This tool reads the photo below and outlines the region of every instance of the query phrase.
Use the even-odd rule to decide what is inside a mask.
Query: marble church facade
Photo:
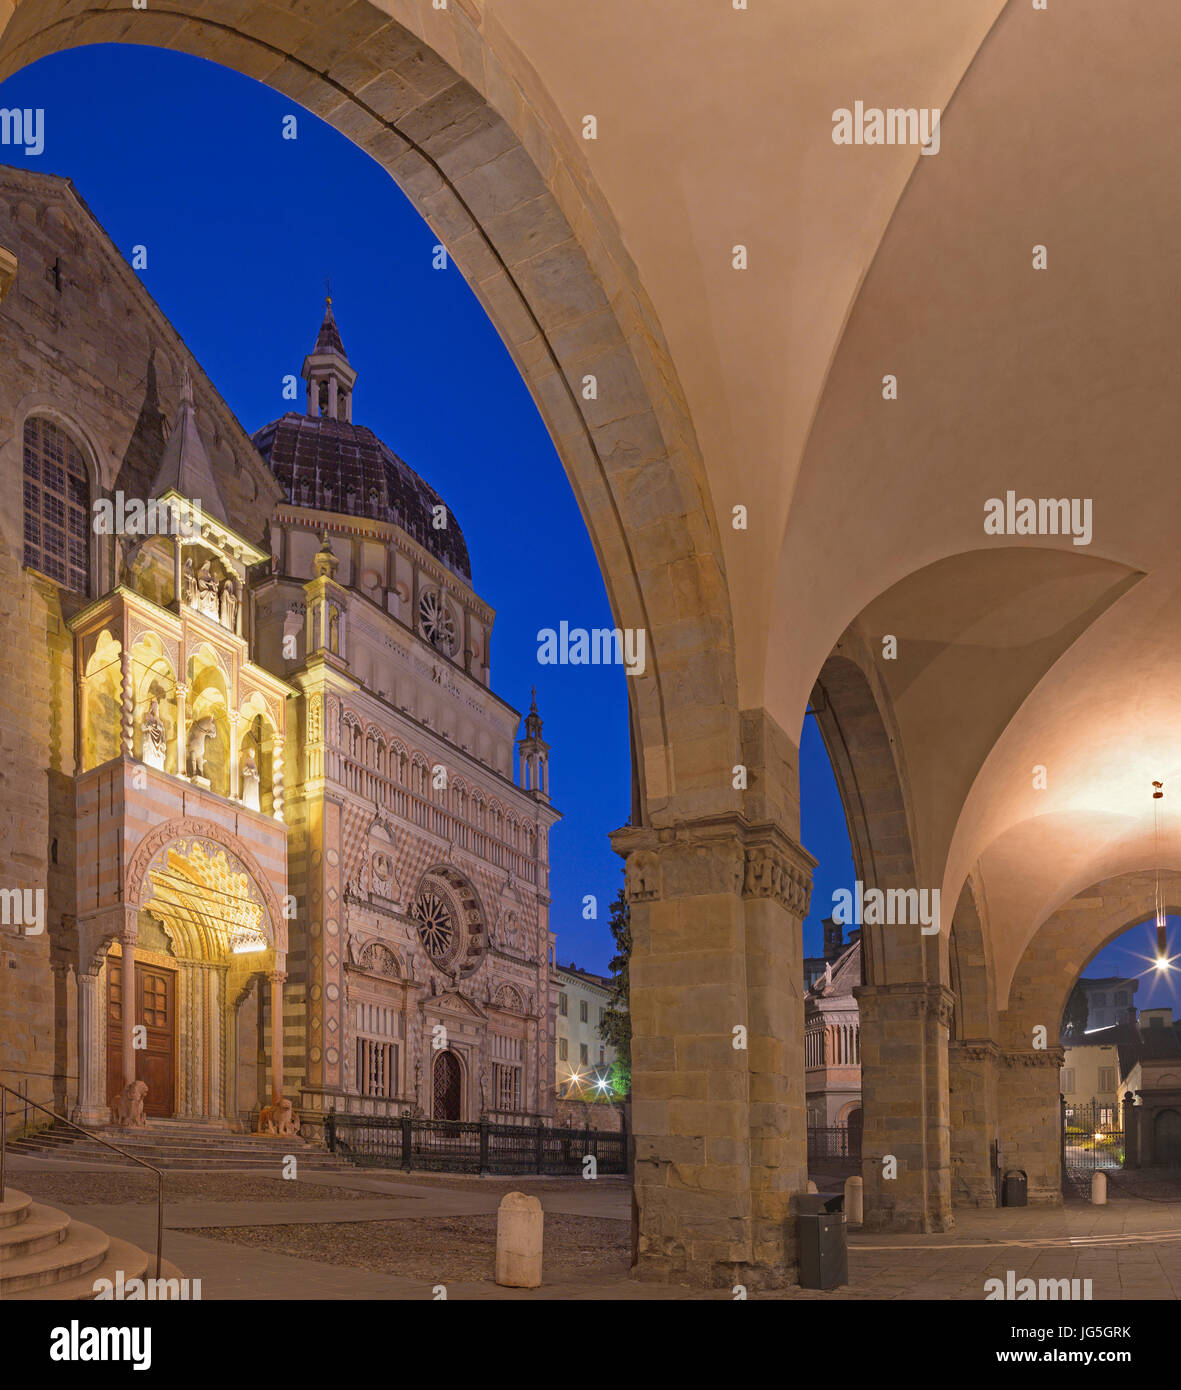
[[[147,1115],[235,1124],[284,1095],[314,1133],[327,1110],[526,1121],[549,1112],[553,1049],[548,908],[549,754],[535,705],[518,740],[519,713],[491,690],[489,650],[494,614],[474,590],[463,535],[442,498],[352,416],[355,376],[329,308],[303,371],[307,403],[249,438],[68,181],[0,168],[0,337],[5,347],[0,379],[0,624],[13,672],[0,725],[7,779],[0,885],[44,895],[44,927],[9,921],[0,930],[0,1080],[91,1124],[105,1123],[121,1090],[142,1081]],[[103,500],[120,520],[112,531],[94,521]]]

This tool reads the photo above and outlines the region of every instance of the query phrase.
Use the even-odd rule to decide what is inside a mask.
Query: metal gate
[[[1123,1167],[1125,1155],[1122,1109],[1117,1100],[1102,1101],[1094,1100],[1084,1103],[1062,1101],[1063,1169],[1089,1173],[1100,1170],[1117,1170]]]

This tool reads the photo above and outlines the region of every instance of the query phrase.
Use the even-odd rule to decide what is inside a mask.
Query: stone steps
[[[0,1231],[0,1273],[6,1262],[21,1255],[32,1254],[51,1249],[66,1240],[71,1218],[54,1208],[33,1202],[26,1210],[25,1218],[17,1224]]]
[[[299,1137],[235,1134],[227,1129],[161,1122],[145,1129],[105,1129],[96,1133],[138,1158],[161,1169],[216,1170],[255,1172],[274,1171],[289,1153],[295,1155],[300,1166],[315,1171],[348,1171],[346,1160],[309,1145]],[[139,1167],[133,1160],[75,1132],[62,1125],[8,1143],[10,1152],[74,1163],[107,1164],[119,1167]]]
[[[0,1203],[0,1300],[78,1300],[95,1298],[95,1281],[106,1278],[114,1283],[120,1272],[125,1280],[154,1276],[155,1258],[129,1242],[109,1235],[89,1224],[74,1220],[62,1211],[33,1201],[28,1195],[9,1187]],[[162,1278],[181,1278],[175,1266],[162,1261]]]
[[[32,1204],[32,1198],[28,1195],[8,1187],[4,1200],[0,1200],[0,1230],[10,1226],[16,1225],[25,1219]]]
[[[91,1271],[106,1258],[111,1244],[110,1237],[96,1227],[66,1218],[67,1228],[63,1239],[50,1250],[9,1256],[5,1244],[0,1244],[0,1299],[24,1290],[43,1287]],[[6,1234],[20,1231],[20,1226],[10,1228]]]

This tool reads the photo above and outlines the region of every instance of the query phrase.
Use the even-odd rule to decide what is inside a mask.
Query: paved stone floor
[[[1118,1197],[1102,1208],[1074,1202],[1062,1207],[958,1212],[956,1230],[943,1235],[884,1235],[850,1231],[850,1284],[830,1293],[795,1288],[757,1297],[812,1300],[983,1300],[988,1278],[1091,1279],[1093,1300],[1181,1298],[1181,1200]],[[275,1200],[179,1199],[166,1206],[165,1253],[190,1277],[201,1277],[204,1299],[433,1299],[431,1282],[333,1264],[193,1234],[193,1229],[308,1225],[488,1217],[511,1185],[539,1196],[546,1213],[621,1223],[626,1230],[631,1195],[624,1179],[602,1179],[582,1184],[542,1179],[423,1178],[367,1171],[355,1174],[310,1174],[299,1181],[351,1192],[347,1198]],[[108,1169],[22,1157],[11,1159],[10,1183],[36,1191],[37,1175],[54,1175],[56,1206],[147,1249],[154,1246],[155,1207],[151,1200],[105,1204],[100,1200]],[[447,1284],[448,1299],[616,1300],[731,1299],[727,1290],[707,1293],[636,1282],[622,1269],[596,1273],[547,1267],[545,1286],[536,1292],[500,1289],[488,1278]],[[56,1194],[64,1180],[76,1184],[80,1201],[73,1205]],[[227,1193],[234,1190],[234,1175],[225,1175]]]

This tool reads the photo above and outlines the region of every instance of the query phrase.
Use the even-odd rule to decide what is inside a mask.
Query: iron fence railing
[[[824,1159],[860,1163],[862,1131],[860,1127],[834,1126],[807,1126],[807,1155],[809,1160]]]
[[[359,1116],[330,1112],[325,1118],[325,1140],[330,1151],[362,1166],[428,1171],[506,1174],[584,1175],[586,1157],[594,1157],[598,1175],[627,1173],[627,1133],[560,1129],[547,1126],[443,1121],[416,1118]]]

